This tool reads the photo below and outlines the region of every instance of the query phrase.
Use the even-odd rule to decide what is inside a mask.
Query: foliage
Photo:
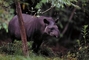
[[[46,0],[42,0],[36,5],[36,9],[37,7],[38,9],[42,7],[42,3],[46,3],[48,1]]]
[[[79,7],[72,2],[77,2],[77,0],[53,0],[49,1],[51,0],[47,0],[53,4],[51,5],[58,7],[58,8],[63,7],[65,6],[63,5],[65,5],[72,6],[70,5],[77,7]]]
[[[11,9],[11,5],[10,7],[11,3],[14,3],[10,0],[8,1],[4,0],[0,0],[0,29],[3,28],[5,28],[7,31],[7,27],[8,21],[10,21],[11,20],[13,16],[13,11],[15,10]]]
[[[78,45],[78,49],[75,54],[76,54],[76,56],[79,60],[83,59],[81,60],[85,60],[89,59],[89,51],[88,53],[89,49],[89,45],[88,47],[89,43],[87,42],[87,38],[86,38],[88,34],[89,34],[87,29],[88,27],[88,25],[84,25],[82,29],[82,35],[83,39],[79,40],[77,40]],[[88,40],[89,40],[89,39],[88,38]]]
[[[40,54],[38,55],[31,52],[33,51],[29,49],[29,53],[30,53],[29,57],[24,57],[22,53],[22,49],[21,51],[22,47],[21,49],[22,44],[21,46],[21,41],[15,41],[15,43],[13,44],[2,44],[4,45],[0,47],[0,60],[59,60],[72,59],[76,60],[78,58],[74,58],[70,56],[69,57],[70,54],[67,55],[69,56],[57,57],[56,56],[48,57]],[[29,48],[31,48],[31,46],[32,42],[30,42],[29,44],[28,42]]]
[[[86,42],[86,37],[88,33],[87,34],[88,30],[87,32],[88,25],[84,25],[82,31],[83,38],[85,42],[84,45],[86,45],[87,41]]]
[[[72,2],[77,2],[77,0],[41,0],[40,3],[37,4],[36,8],[41,8],[43,2],[44,4],[49,2],[50,3],[52,4],[50,5],[57,7],[57,8],[61,8],[62,6],[62,9],[65,5],[69,6],[73,6],[77,8],[78,8],[80,7]]]
[[[18,56],[12,55],[8,55],[8,56],[0,54],[0,60],[63,60],[57,57],[52,58],[40,56],[36,56],[34,55],[31,57],[27,57],[27,58],[23,56],[20,56],[16,55]]]

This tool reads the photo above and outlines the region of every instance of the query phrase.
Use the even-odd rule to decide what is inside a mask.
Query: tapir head
[[[50,19],[44,19],[45,26],[44,33],[46,33],[46,34],[51,36],[58,37],[59,35],[59,31],[58,27],[55,22],[52,18],[48,18]]]

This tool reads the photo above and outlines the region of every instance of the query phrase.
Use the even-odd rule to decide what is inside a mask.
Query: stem
[[[69,25],[69,21],[71,21],[74,15],[74,13],[76,10],[76,8],[74,8],[69,18],[69,20],[64,29],[62,33],[63,36],[67,30]]]
[[[43,12],[40,13],[43,14],[55,7],[56,6],[51,6],[51,7]]]
[[[21,38],[22,42],[22,51],[23,49],[24,56],[29,56],[28,50],[27,41],[25,29],[23,20],[22,13],[21,9],[20,4],[17,0],[15,0],[16,8],[16,10],[18,18],[20,29]]]

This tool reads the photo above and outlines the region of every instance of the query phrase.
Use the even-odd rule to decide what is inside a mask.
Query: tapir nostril
[[[55,34],[54,37],[58,38],[57,34],[56,36]]]
[[[57,36],[55,35],[52,36],[57,38]]]

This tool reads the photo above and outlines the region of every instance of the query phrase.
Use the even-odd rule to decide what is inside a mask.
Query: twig
[[[51,6],[50,8],[42,12],[39,13],[43,14],[55,7],[56,6]]]
[[[76,8],[74,8],[69,18],[69,20],[64,29],[62,33],[62,35],[64,35],[66,31],[67,30],[69,25],[69,21],[71,21],[74,15],[74,13],[76,10]]]

